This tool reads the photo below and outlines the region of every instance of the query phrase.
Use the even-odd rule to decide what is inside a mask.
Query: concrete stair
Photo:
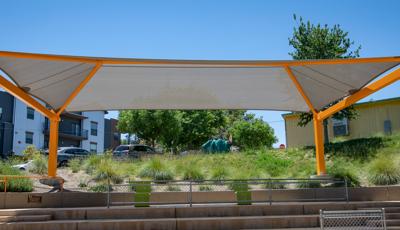
[[[93,208],[61,208],[0,210],[0,230],[50,230],[57,229],[66,230],[70,229],[77,230],[104,230],[108,229],[123,230],[127,229],[134,230],[145,230],[149,229],[166,230],[190,230],[219,229],[223,230],[242,229],[295,229],[299,230],[318,229],[319,225],[319,210],[368,209],[386,207],[388,229],[400,229],[400,202],[326,202],[324,203],[297,203],[268,205],[264,204],[237,206],[239,205],[209,205],[189,207],[176,206],[166,207],[135,208],[131,207]]]

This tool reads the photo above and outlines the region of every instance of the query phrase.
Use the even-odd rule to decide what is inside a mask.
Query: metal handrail
[[[211,185],[218,186],[226,186],[234,183],[240,185],[240,184],[255,185],[266,185],[265,189],[257,190],[258,191],[266,190],[268,199],[264,200],[249,200],[243,202],[260,203],[269,203],[271,206],[273,202],[311,201],[349,201],[349,197],[347,180],[324,178],[272,178],[262,179],[259,178],[255,179],[240,179],[218,180],[180,180],[158,181],[154,180],[132,181],[128,181],[128,184],[113,185],[108,181],[107,207],[114,205],[127,205],[144,204],[155,205],[188,204],[190,207],[194,204],[217,203],[231,203],[233,202],[219,201],[197,202],[193,201],[193,186]],[[149,183],[149,186],[153,187],[168,186],[185,186],[190,190],[186,191],[187,197],[186,202],[132,202],[112,202],[112,198],[111,193],[113,193],[113,188],[123,187],[125,186],[129,188],[136,185],[143,185],[143,183]],[[343,185],[343,197],[325,199],[323,198],[304,199],[282,200],[274,200],[272,191],[277,189],[273,186],[279,185],[283,185],[307,183],[317,183],[322,183]],[[135,191],[129,191],[129,193],[135,194]],[[224,191],[233,191],[231,188]],[[250,192],[256,190],[249,189]]]

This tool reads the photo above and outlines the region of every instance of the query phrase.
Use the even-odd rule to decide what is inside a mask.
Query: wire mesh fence
[[[379,209],[375,210],[357,210],[335,211],[320,211],[320,221],[321,229],[328,230],[338,230],[342,229],[351,230],[357,230],[361,229],[366,230],[377,230],[386,229],[385,218],[385,214],[384,209]]]
[[[151,205],[174,204],[187,204],[191,206],[195,204],[220,203],[236,203],[240,204],[263,203],[283,202],[316,201],[348,201],[348,190],[346,180],[328,179],[248,179],[244,180],[218,180],[184,181],[179,180],[171,181],[130,181],[124,184],[108,184],[107,192],[108,206],[115,205]],[[115,198],[119,194],[132,195],[130,201]],[[317,192],[322,188],[325,192]]]

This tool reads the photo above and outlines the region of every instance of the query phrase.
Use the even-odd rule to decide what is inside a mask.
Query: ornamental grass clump
[[[144,178],[149,178],[158,181],[163,181],[172,180],[174,179],[174,175],[168,168],[165,163],[161,158],[162,157],[154,157],[149,160],[144,165],[140,170],[138,174],[139,177]]]
[[[378,185],[392,185],[400,183],[400,173],[399,162],[394,159],[393,157],[385,155],[381,155],[371,162],[369,167],[368,174],[368,180],[371,184]]]

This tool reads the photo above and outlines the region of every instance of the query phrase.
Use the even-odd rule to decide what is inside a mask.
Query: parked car
[[[118,157],[124,157],[139,158],[144,155],[158,154],[158,153],[155,149],[151,147],[146,145],[137,144],[134,144],[130,145],[121,145],[115,148],[115,149],[113,152],[113,156]]]
[[[90,153],[90,152],[84,149],[75,147],[59,147],[57,153],[57,158],[58,166],[64,166],[68,165],[69,160],[70,160],[77,157],[82,158],[86,157],[91,154]],[[48,154],[48,150],[46,150],[45,152],[47,156]]]
[[[14,165],[11,167],[16,168],[20,170],[25,171],[26,171],[33,167],[33,160],[29,160],[28,162],[20,164]]]

